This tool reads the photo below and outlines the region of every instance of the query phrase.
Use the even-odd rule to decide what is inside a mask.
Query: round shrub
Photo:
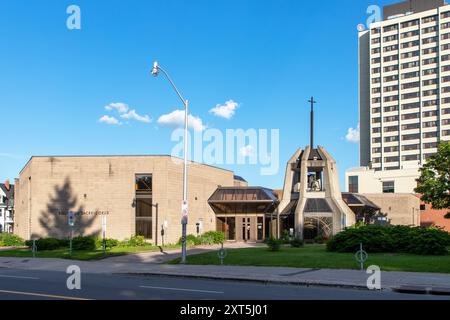
[[[284,230],[281,236],[280,240],[281,240],[283,244],[289,244],[291,240],[290,234],[288,230]]]
[[[200,245],[211,245],[215,243],[214,241],[214,237],[211,235],[204,235],[197,237],[197,238]]]
[[[214,231],[210,231],[205,233],[200,237],[208,238],[206,239],[211,239],[211,240],[212,243],[209,244],[219,244],[223,243],[225,240],[225,234],[222,232]]]
[[[296,238],[290,241],[290,245],[295,248],[299,248],[304,246],[304,241],[298,238]]]
[[[413,227],[401,226],[383,226],[370,225],[351,228],[345,230],[331,238],[327,243],[327,247],[328,251],[341,252],[356,252],[359,248],[360,244],[362,243],[365,251],[375,253],[381,252],[396,253],[407,253],[427,255],[439,255],[446,254],[449,234],[445,231],[434,228]]]
[[[105,244],[106,248],[111,249],[109,248],[113,248],[119,246],[119,241],[115,239],[105,239]]]
[[[132,237],[126,242],[127,244],[127,246],[136,247],[142,247],[147,245],[146,241],[144,236],[142,236],[136,235]]]
[[[200,238],[196,236],[191,234],[186,236],[186,245],[189,246],[193,246],[200,245],[202,244]],[[178,242],[179,245],[183,244],[182,243],[182,238],[180,238]]]
[[[281,247],[282,243],[283,245],[283,240],[276,239],[274,238],[270,238],[266,243],[270,251],[271,251],[275,252],[280,251]]]
[[[110,249],[119,246],[120,244],[119,240],[107,238],[105,240],[105,245],[106,249]],[[96,248],[98,249],[102,249],[103,247],[103,239],[99,237],[98,237],[95,239],[96,243]]]
[[[0,247],[6,247],[23,246],[25,243],[25,241],[17,235],[8,233],[0,233]]]

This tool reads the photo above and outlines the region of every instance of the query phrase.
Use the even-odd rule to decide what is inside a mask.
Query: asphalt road
[[[443,299],[450,300],[450,297],[400,294],[388,291],[378,292],[372,291],[323,287],[311,287],[284,285],[268,285],[257,283],[165,277],[97,274],[81,274],[81,290],[68,290],[66,283],[69,275],[60,272],[5,269],[0,269],[0,300],[68,300],[79,299],[102,300],[222,300],[353,300],[380,300]]]

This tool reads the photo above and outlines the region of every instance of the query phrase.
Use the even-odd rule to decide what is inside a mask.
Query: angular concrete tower
[[[329,237],[341,231],[346,227],[355,224],[355,215],[343,201],[339,183],[339,177],[336,162],[324,148],[320,147],[312,149],[308,146],[304,150],[299,149],[288,162],[287,166],[282,199],[278,208],[278,236],[282,236],[287,231],[290,235],[305,239],[313,239],[318,236]]]
[[[346,227],[355,224],[355,216],[351,209],[343,202],[339,181],[339,176],[336,162],[322,146],[314,147],[314,98],[311,99],[311,143],[303,150],[299,148],[289,161],[287,165],[282,199],[278,207],[278,220],[277,237],[281,236],[286,232],[293,236],[304,239],[313,239],[318,236],[329,237],[341,231]]]

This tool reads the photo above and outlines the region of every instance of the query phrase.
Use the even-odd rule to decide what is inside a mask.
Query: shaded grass
[[[156,252],[160,251],[160,248],[156,246],[143,246],[139,247],[116,247],[106,250],[106,256],[101,249],[93,250],[87,250],[73,251],[71,256],[68,248],[53,250],[39,251],[35,254],[37,258],[57,258],[79,260],[90,260],[101,259],[106,257],[119,256],[128,254],[148,252]],[[0,251],[0,257],[15,257],[32,258],[33,256],[31,251],[28,247],[23,249],[19,249]],[[169,245],[164,247],[164,250],[176,249],[180,247],[179,245]]]
[[[301,248],[282,247],[281,251],[277,252],[272,252],[265,248],[236,249],[228,250],[228,254],[224,261],[224,265],[247,266],[262,266],[285,267],[308,268],[339,269],[359,269],[359,265],[355,259],[355,255],[351,253],[338,253],[326,251],[325,245],[307,245]],[[376,265],[380,267],[382,271],[400,271],[419,272],[450,273],[450,255],[440,256],[424,256],[408,254],[392,254],[382,253],[370,254],[365,264],[366,268],[371,265]],[[219,265],[220,263],[216,252],[210,252],[202,254],[194,255],[188,257],[187,263],[193,265]],[[181,259],[176,259],[169,262],[171,264],[178,264]]]

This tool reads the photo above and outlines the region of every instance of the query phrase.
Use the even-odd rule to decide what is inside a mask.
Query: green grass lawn
[[[102,250],[84,251],[73,251],[72,255],[69,255],[69,251],[68,247],[63,249],[54,250],[48,251],[38,251],[36,255],[37,258],[58,258],[80,260],[92,260],[105,258]],[[106,250],[106,257],[117,256],[135,253],[160,251],[160,248],[155,246],[146,246],[142,247],[117,247]],[[27,249],[17,249],[4,251],[0,251],[0,257],[19,257],[30,258],[32,257],[32,253],[30,249],[26,248]],[[164,247],[164,250],[167,250],[179,248],[179,245],[169,245]]]
[[[350,253],[341,253],[327,252],[325,245],[307,245],[301,248],[282,247],[281,251],[277,252],[271,252],[266,247],[246,249],[238,249],[228,250],[228,254],[224,261],[224,265],[255,266],[264,266],[308,268],[353,269],[359,269],[359,265],[355,259],[354,254]],[[371,265],[378,265],[382,271],[400,271],[421,272],[450,273],[450,255],[442,256],[422,256],[407,254],[384,254],[380,253],[374,254],[369,254],[369,258],[365,265],[366,268]],[[197,265],[216,265],[220,264],[216,251],[203,254],[188,256],[188,264]],[[179,259],[168,262],[172,264],[179,264]]]

